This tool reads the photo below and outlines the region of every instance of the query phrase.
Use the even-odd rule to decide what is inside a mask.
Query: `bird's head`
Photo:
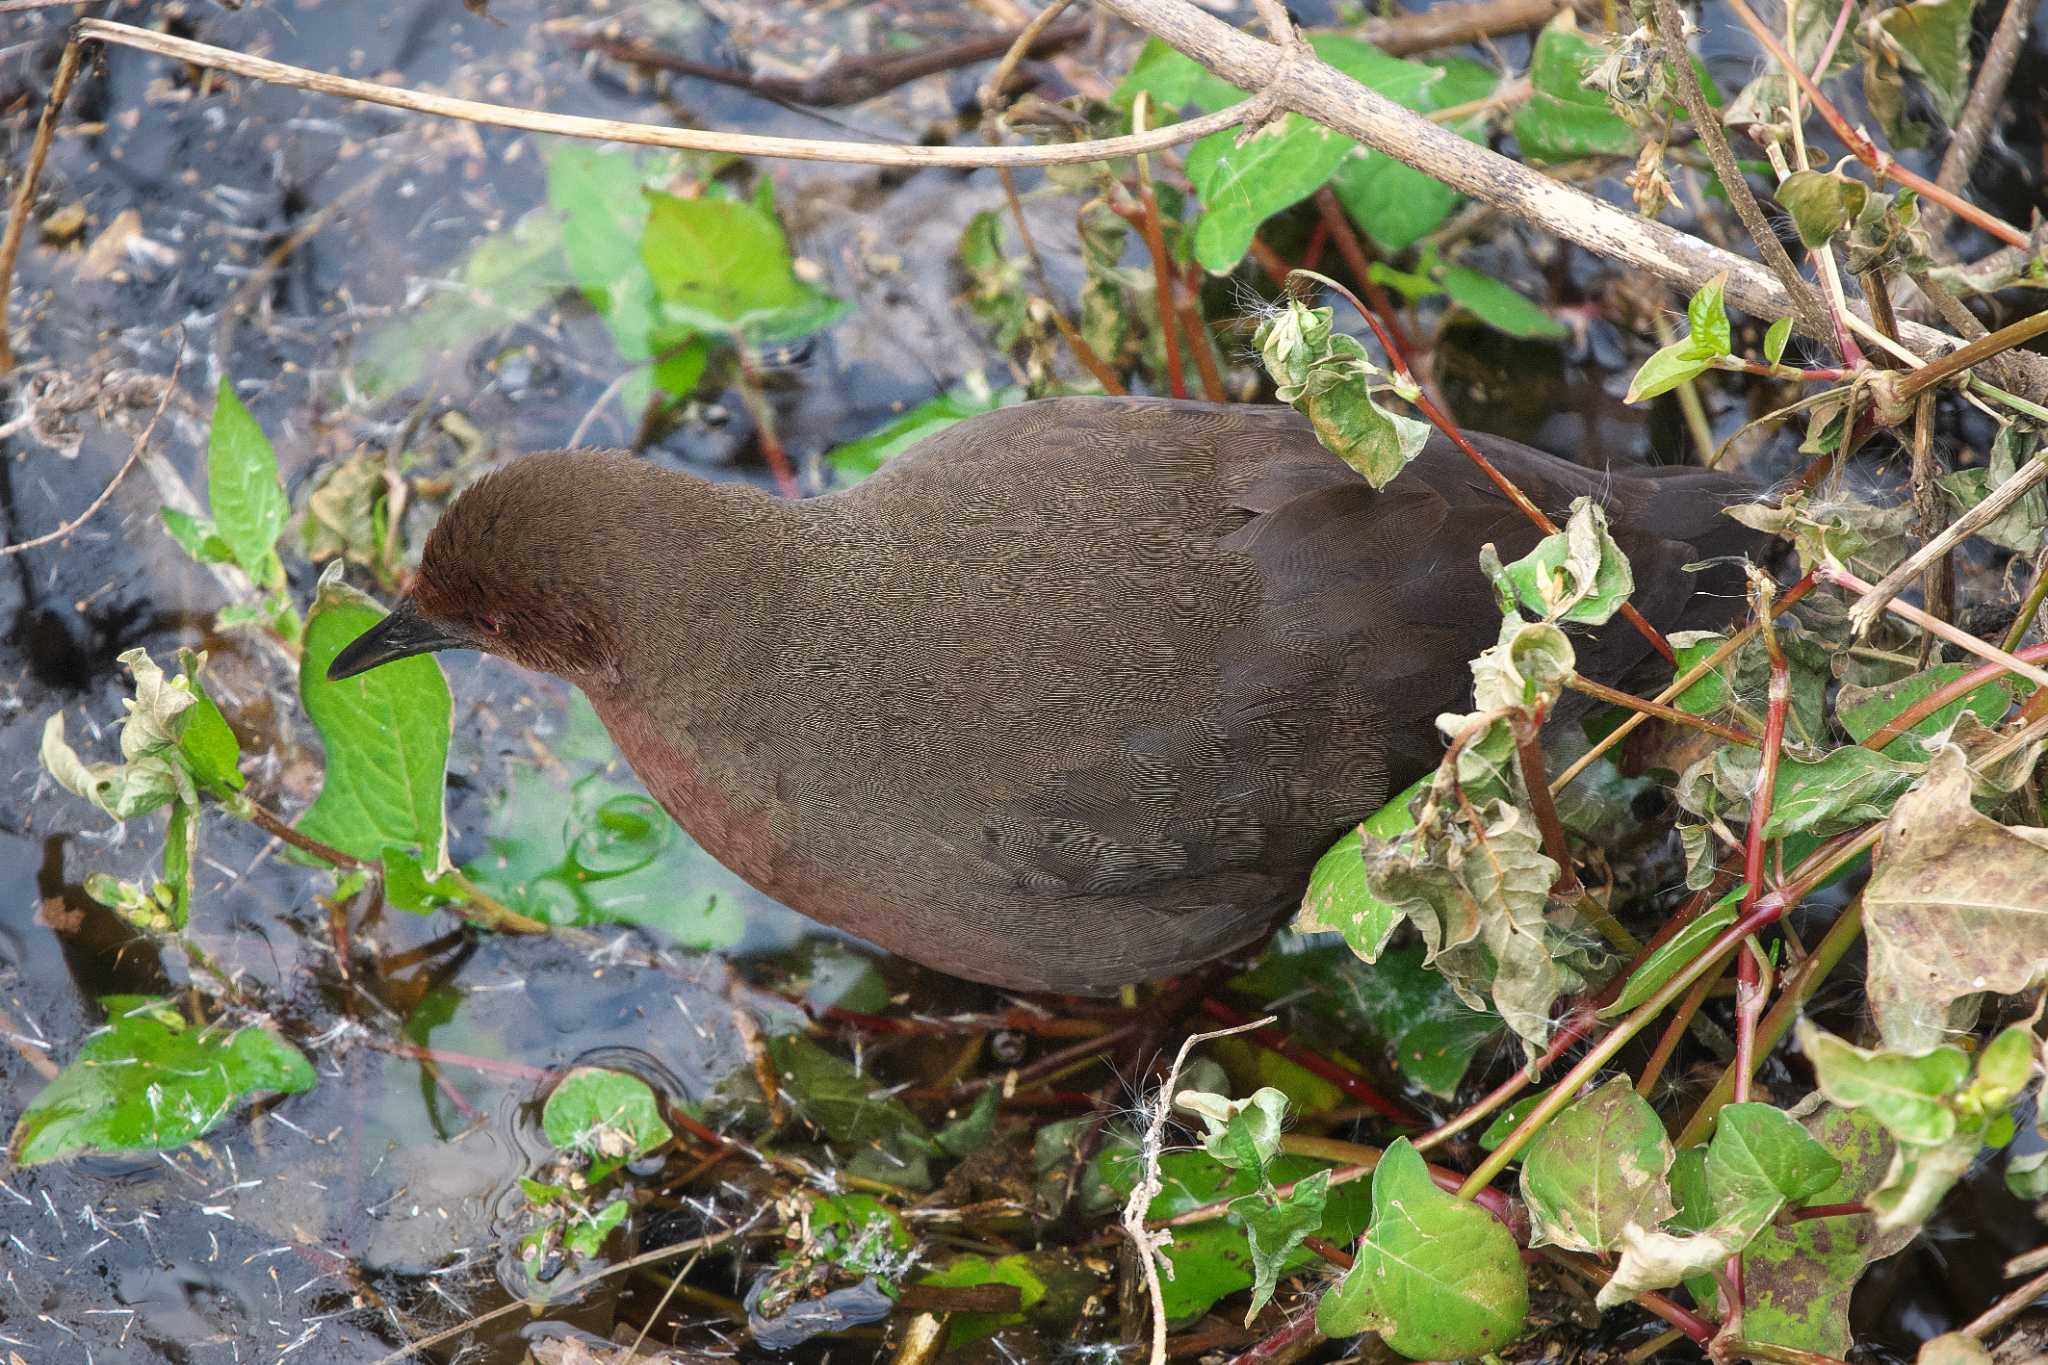
[[[329,680],[350,678],[387,662],[443,649],[477,649],[584,684],[603,679],[617,669],[617,594],[610,589],[617,541],[629,516],[638,463],[622,455],[592,452],[551,452],[527,457],[487,476],[459,496],[429,535],[412,589],[383,619],[343,649],[329,665]]]

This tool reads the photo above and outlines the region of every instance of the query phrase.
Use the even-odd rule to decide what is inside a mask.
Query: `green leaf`
[[[229,548],[236,563],[261,587],[280,587],[284,576],[274,550],[290,511],[281,483],[272,446],[225,379],[219,385],[208,445],[208,481],[210,506],[220,538]]]
[[[1725,309],[1724,298],[1725,273],[1704,284],[1688,302],[1689,335],[1655,352],[1636,373],[1624,401],[1632,404],[1655,397],[1704,372],[1717,359],[1731,354],[1732,328]]]
[[[1253,339],[1264,364],[1275,380],[1277,396],[1309,418],[1320,443],[1364,476],[1375,488],[1386,485],[1421,451],[1431,432],[1429,424],[1379,408],[1373,397],[1376,389],[1396,386],[1376,383],[1380,373],[1356,338],[1333,331],[1331,309],[1310,309],[1291,297],[1284,310],[1262,321]]]
[[[1192,240],[1195,259],[1211,273],[1226,273],[1244,258],[1260,225],[1270,217],[1309,196],[1328,180],[1355,145],[1350,138],[1298,114],[1292,113],[1258,130],[1240,147],[1234,129],[1202,138],[1190,150],[1184,167],[1204,206]]]
[[[594,1182],[622,1165],[657,1150],[674,1135],[661,1114],[660,1102],[646,1082],[628,1073],[594,1067],[578,1067],[569,1072],[549,1095],[542,1109],[542,1128],[550,1143],[559,1151],[577,1154],[590,1165],[586,1178]]]
[[[1317,1328],[1330,1337],[1344,1337],[1377,1330],[1390,1348],[1413,1359],[1451,1360],[1502,1350],[1520,1335],[1528,1310],[1528,1285],[1512,1234],[1489,1213],[1436,1187],[1421,1156],[1404,1137],[1386,1149],[1372,1180],[1372,1223],[1352,1268],[1317,1307]]]
[[[932,1142],[923,1122],[901,1102],[888,1096],[884,1085],[801,1035],[789,1034],[768,1039],[765,1046],[784,1096],[800,1115],[834,1141],[849,1146],[862,1146],[872,1142],[901,1143],[914,1150],[929,1151]]]
[[[1633,156],[1638,144],[1638,134],[1612,110],[1605,96],[1582,85],[1583,79],[1607,56],[1603,47],[1579,33],[1571,15],[1563,12],[1541,30],[1531,55],[1529,76],[1533,91],[1514,116],[1513,129],[1525,159],[1555,162],[1596,155]]]
[[[1862,181],[1840,172],[1801,170],[1793,173],[1777,186],[1776,197],[1790,215],[1803,245],[1810,250],[1821,250],[1861,214],[1869,198],[1869,186]]]
[[[953,1313],[946,1346],[951,1350],[986,1338],[1007,1327],[1023,1324],[1028,1311],[1047,1295],[1049,1287],[1028,1252],[995,1258],[974,1255],[962,1256],[920,1277],[919,1283],[944,1288],[963,1288],[994,1284],[1012,1285],[1020,1290],[1020,1310],[1014,1313]]]
[[[1893,45],[1906,66],[1919,75],[1931,99],[1944,120],[1952,125],[1958,118],[1969,93],[1971,20],[1975,0],[1921,0],[1881,11],[1872,22]]]
[[[1725,661],[1685,689],[1671,704],[1693,715],[1712,716],[1728,703],[1731,694],[1727,675],[1732,669],[1732,662]],[[1673,680],[1694,669],[1728,639],[1725,633],[1705,631],[1674,632],[1667,637],[1676,657]]]
[[[169,1001],[135,996],[108,996],[99,1001],[109,1017],[105,1028],[88,1038],[73,1061],[30,1102],[14,1129],[10,1145],[13,1159],[27,1166],[86,1152],[109,1153],[176,1148],[215,1129],[239,1102],[261,1093],[302,1093],[316,1083],[312,1066],[295,1048],[267,1029],[257,1027],[192,1029]]]
[[[298,822],[300,832],[361,859],[377,859],[388,845],[408,849],[438,864],[444,861],[443,792],[453,704],[442,670],[430,654],[403,659],[343,681],[329,681],[326,672],[336,654],[386,614],[375,602],[341,582],[338,560],[324,574],[306,631],[299,682],[306,712],[320,732],[327,757],[321,793]]]
[[[1735,920],[1745,890],[1739,886],[1725,895],[1650,953],[1631,974],[1620,995],[1610,1004],[1599,1011],[1599,1018],[1610,1019],[1632,1012],[1693,960]]]
[[[1830,1101],[1846,1109],[1866,1109],[1899,1141],[1918,1146],[1939,1146],[1956,1133],[1957,1120],[1953,1100],[1970,1076],[1970,1059],[1961,1049],[1946,1045],[1918,1054],[1861,1049],[1802,1020],[1797,1033],[1801,1050],[1815,1069],[1817,1084]]]
[[[1287,1107],[1286,1095],[1271,1087],[1264,1087],[1246,1100],[1234,1101],[1222,1095],[1192,1090],[1179,1091],[1173,1098],[1174,1107],[1199,1116],[1207,1127],[1202,1149],[1227,1168],[1250,1172],[1264,1182],[1266,1168],[1277,1152]]]
[[[1504,610],[1518,606],[1543,620],[1603,624],[1619,611],[1633,591],[1634,581],[1629,561],[1608,530],[1605,510],[1589,497],[1574,499],[1565,529],[1542,539],[1526,556],[1493,572]]]
[[[1879,1240],[1872,1217],[1859,1215],[1774,1223],[1756,1236],[1744,1253],[1745,1306],[1742,1331],[1746,1339],[1844,1358],[1850,1347],[1849,1299],[1866,1264],[1889,1253],[1896,1242]],[[1892,1161],[1892,1144],[1870,1115],[1825,1106],[1804,1122],[1810,1134],[1842,1164],[1842,1175],[1834,1184],[1810,1197],[1812,1203],[1826,1205],[1860,1202],[1882,1184]]]
[[[1509,285],[1464,266],[1452,265],[1441,271],[1440,279],[1452,300],[1501,332],[1523,339],[1556,338],[1567,335],[1569,329],[1542,307]]]
[[[1355,953],[1368,963],[1377,961],[1401,918],[1399,910],[1372,895],[1367,882],[1361,832],[1389,841],[1413,828],[1411,804],[1429,779],[1424,777],[1385,802],[1376,812],[1330,847],[1315,864],[1295,925],[1304,932],[1334,931],[1340,933]]]
[[[1780,364],[1791,334],[1792,320],[1789,316],[1774,321],[1767,330],[1763,345],[1764,356],[1767,363],[1774,366]]]
[[[981,1090],[969,1111],[943,1126],[934,1136],[937,1146],[948,1155],[964,1158],[987,1147],[996,1135],[1001,1096],[998,1087],[989,1087]]]
[[[629,1209],[628,1201],[614,1198],[594,1214],[574,1216],[564,1231],[563,1247],[572,1254],[587,1259],[598,1255],[606,1238],[622,1223]]]
[[[623,359],[638,362],[650,358],[649,339],[659,321],[659,301],[641,250],[650,212],[643,190],[652,168],[639,153],[562,139],[546,144],[547,199],[561,216],[561,246],[577,286],[605,322]]]
[[[714,333],[740,336],[754,342],[788,340],[823,329],[843,315],[846,304],[798,278],[782,228],[775,218],[752,204],[709,198],[686,199],[659,192],[648,192],[649,215],[641,246],[643,258],[670,319]]]
[[[199,676],[206,656],[182,649],[180,655],[183,672],[190,681],[193,703],[184,715],[177,745],[200,787],[215,795],[225,795],[241,789],[247,781],[239,771],[240,748],[238,739],[208,695]]]
[[[1174,111],[1192,105],[1208,113],[1248,97],[1244,91],[1209,73],[1206,68],[1154,36],[1148,39],[1131,68],[1112,95],[1113,103],[1128,110],[1139,92],[1147,93],[1158,111]]]
[[[1201,139],[1189,151],[1185,169],[1204,206],[1192,242],[1196,260],[1213,273],[1228,272],[1243,259],[1259,226],[1268,218],[1302,200],[1329,181],[1357,145],[1352,140],[1294,113],[1261,129],[1240,147],[1238,130],[1226,130]],[[1391,57],[1360,41],[1323,33],[1310,39],[1317,55],[1352,78],[1407,108],[1423,108],[1428,89],[1442,74],[1438,68]]]
[[[1814,761],[1785,758],[1780,763],[1772,807],[1763,829],[1764,838],[1773,839],[1796,833],[1833,835],[1883,817],[1917,775],[1917,767],[1860,746],[1844,746]]]
[[[890,459],[914,445],[968,417],[984,413],[1022,401],[1025,395],[1021,387],[1011,386],[994,391],[963,385],[928,399],[862,437],[835,447],[824,458],[850,482],[875,473]]]
[[[160,516],[168,532],[189,557],[200,563],[234,563],[234,553],[210,520],[201,519],[169,506],[160,508]]]
[[[1654,1228],[1673,1214],[1666,1178],[1675,1156],[1661,1120],[1625,1076],[1616,1077],[1566,1108],[1537,1136],[1524,1157],[1519,1187],[1532,1217],[1532,1245],[1550,1244],[1581,1252],[1604,1253],[1619,1245],[1623,1229],[1632,1224]]]
[[[1229,1209],[1244,1222],[1254,1265],[1254,1280],[1252,1298],[1243,1323],[1248,1328],[1270,1300],[1289,1261],[1305,1239],[1321,1227],[1328,1195],[1330,1174],[1326,1169],[1299,1182],[1283,1199],[1264,1193],[1235,1200]]]
[[[1342,977],[1338,988],[1347,1016],[1364,1022],[1371,1037],[1381,1039],[1396,1068],[1410,1081],[1442,1099],[1453,1098],[1474,1056],[1499,1034],[1501,1019],[1491,1012],[1473,1009],[1459,998],[1443,975],[1424,966],[1422,945],[1408,943],[1384,955],[1371,970],[1355,970]]]
[[[1909,707],[1972,670],[1969,664],[1941,664],[1872,688],[1843,683],[1837,698],[1837,718],[1851,737],[1861,743]],[[1993,678],[1922,719],[1884,747],[1883,753],[1890,758],[1911,762],[1925,761],[1929,756],[1928,739],[1947,731],[1966,710],[1988,726],[2002,720],[2011,702],[2011,689],[2003,678]]]

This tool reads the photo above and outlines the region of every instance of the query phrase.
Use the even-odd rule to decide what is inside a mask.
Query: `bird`
[[[1503,613],[1478,557],[1488,543],[1512,561],[1542,535],[1439,433],[1394,481],[1377,489],[1320,444],[1310,423],[1288,407],[1129,397],[1060,397],[1020,403],[954,423],[845,489],[799,500],[701,478],[623,452],[552,451],[513,460],[461,492],[428,535],[409,593],[330,663],[335,681],[428,650],[479,649],[578,685],[649,792],[712,857],[783,905],[934,969],[1007,989],[1092,996],[1191,970],[1263,938],[1299,901],[1314,863],[1332,842],[1442,759],[1438,715],[1470,708],[1470,660],[1498,637]],[[1739,477],[1693,468],[1591,470],[1504,438],[1473,435],[1479,450],[1554,517],[1581,495],[1601,500],[1636,576],[1635,606],[1662,628],[1723,625],[1743,600],[1740,566],[1689,574],[1689,562],[1757,552],[1762,538],[1720,513],[1755,490]],[[1581,672],[1612,681],[1657,664],[1644,635],[1613,622],[1577,644]]]

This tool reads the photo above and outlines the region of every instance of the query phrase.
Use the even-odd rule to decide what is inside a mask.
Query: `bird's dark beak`
[[[381,620],[341,650],[329,665],[327,675],[328,681],[338,681],[353,677],[384,664],[416,655],[452,647],[473,647],[469,642],[446,632],[425,617],[410,598],[405,598]]]

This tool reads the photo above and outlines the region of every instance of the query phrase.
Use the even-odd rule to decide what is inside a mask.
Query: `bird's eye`
[[[483,634],[493,637],[497,637],[503,634],[503,622],[497,615],[478,615],[475,619],[476,626]]]

